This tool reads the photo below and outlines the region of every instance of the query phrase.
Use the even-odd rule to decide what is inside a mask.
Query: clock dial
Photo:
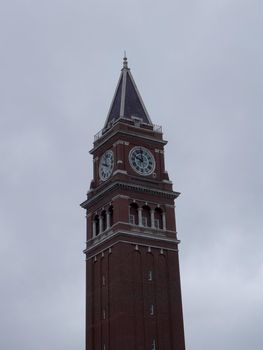
[[[106,181],[111,175],[113,170],[114,164],[114,155],[112,151],[111,150],[107,150],[102,156],[100,160],[99,167],[99,174],[100,178],[102,181]]]
[[[147,176],[148,175],[152,174],[155,169],[155,161],[154,157],[150,151],[143,147],[134,147],[130,152],[129,156],[129,160],[130,164],[135,171],[141,175]]]

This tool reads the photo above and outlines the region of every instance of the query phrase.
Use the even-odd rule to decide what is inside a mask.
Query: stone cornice
[[[152,141],[152,142],[161,144],[166,145],[167,143],[167,141],[158,139],[153,136],[152,137],[150,136],[143,135],[143,134],[139,132],[135,132],[129,131],[129,132],[121,130],[116,130],[115,132],[111,133],[108,134],[110,135],[104,135],[106,136],[99,144],[95,145],[94,146],[92,150],[90,150],[90,154],[93,154],[96,150],[113,137],[118,134],[130,137],[130,136],[137,137],[141,139],[144,139],[148,141]]]
[[[129,190],[135,192],[142,192],[146,194],[158,195],[159,196],[171,199],[173,199],[177,198],[180,194],[179,192],[171,191],[160,190],[155,188],[151,188],[139,185],[117,181],[117,182],[112,183],[101,191],[96,194],[92,198],[88,199],[79,205],[83,208],[86,209],[95,201],[97,201],[101,199],[101,197],[104,197],[106,193],[113,191],[117,189],[124,190]]]
[[[139,239],[140,240],[136,242],[132,241],[127,242],[131,244],[145,245],[153,247],[157,247],[155,242],[159,242],[158,247],[158,248],[162,248],[168,250],[169,248],[165,245],[168,244],[176,244],[176,245],[180,244],[180,240],[179,240],[175,238],[174,239],[165,237],[156,236],[152,234],[146,234],[138,233],[130,231],[123,230],[119,230],[115,232],[111,231],[100,240],[99,240],[86,248],[83,252],[86,254],[93,250],[97,247],[109,241],[110,242],[110,246],[112,246],[112,241],[111,243],[112,238],[116,237],[120,235],[123,235],[127,237]],[[152,243],[145,244],[140,241],[142,239],[146,239],[152,241]],[[159,244],[162,242],[164,244]]]

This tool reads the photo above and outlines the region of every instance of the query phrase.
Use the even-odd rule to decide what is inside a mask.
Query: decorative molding
[[[155,149],[156,154],[157,153],[164,154],[164,150],[159,149]]]
[[[180,244],[180,240],[176,238],[172,239],[171,238],[167,238],[164,236],[156,236],[156,233],[154,234],[150,232],[148,234],[146,233],[136,231],[136,232],[129,231],[123,230],[119,230],[115,232],[111,231],[105,231],[99,235],[87,241],[87,243],[95,242],[90,246],[91,247],[85,249],[84,252],[85,253],[97,246],[116,236],[121,233],[125,234],[126,236],[133,237],[145,238],[150,239],[154,241],[159,240],[167,243],[171,243]]]
[[[113,197],[112,200],[113,201],[118,198],[127,199],[131,198],[129,196],[121,195],[117,195]]]
[[[149,237],[148,235],[156,235],[157,230],[158,231],[159,237],[159,239],[163,239],[163,237],[167,237],[165,235],[165,233],[175,234],[176,236],[177,232],[178,231],[166,230],[160,229],[153,227],[148,227],[136,225],[131,224],[126,222],[120,221],[118,221],[107,230],[103,231],[103,232],[91,239],[86,242],[89,242],[93,240],[97,240],[101,238],[103,236],[108,235],[108,231],[113,233],[113,229],[120,224],[132,226],[133,232],[137,232],[139,228],[144,230],[144,232],[140,232],[140,235],[142,235],[146,233],[147,235],[147,237]],[[139,208],[137,209],[141,209],[143,208]]]
[[[172,186],[173,182],[169,180],[163,179],[162,182],[164,183],[171,184]]]
[[[118,169],[117,170],[113,172],[112,176],[113,176],[119,173],[121,174],[125,174],[126,176],[127,172],[128,171]]]
[[[84,208],[86,208],[88,204],[90,204],[98,200],[98,198],[102,197],[104,196],[106,192],[108,192],[112,191],[116,189],[124,189],[129,190],[135,192],[141,192],[149,194],[158,195],[159,195],[166,198],[173,199],[177,198],[180,194],[181,193],[170,190],[172,191],[166,191],[153,188],[146,187],[139,185],[133,184],[131,183],[119,182],[115,182],[110,184],[104,189],[98,193],[93,197],[90,199],[88,199],[79,205]],[[118,172],[124,173],[123,172],[122,170],[117,170],[117,171],[112,174],[114,174]]]
[[[148,249],[149,246],[152,249],[158,249],[164,253],[164,250],[169,251],[177,252],[180,250],[176,249],[168,248],[163,248],[160,246],[149,245],[147,244],[136,242],[132,242],[123,240],[119,240],[111,244],[111,248],[107,247],[100,251],[95,253],[87,258],[86,257],[86,261],[87,261],[95,257],[96,259],[96,255],[100,254],[103,251],[105,251],[105,249],[110,249],[114,246],[120,243],[130,244],[136,247],[133,249],[139,251],[139,247],[143,247]],[[84,253],[87,254],[89,250],[85,250]],[[95,262],[95,259],[94,260]],[[96,260],[97,262],[97,259]]]
[[[135,203],[139,205],[141,205],[143,203],[147,204],[150,208],[151,207],[160,208],[168,206],[165,204],[161,204],[157,202],[149,201],[145,202],[141,199],[136,198],[128,196],[128,197],[124,196],[127,198],[129,198],[131,202],[131,203]],[[154,210],[153,208],[152,210]]]
[[[129,145],[130,143],[126,141],[122,140],[120,140],[116,141],[113,145],[115,147],[120,144],[123,145]]]
[[[148,141],[152,141],[155,143],[160,143],[164,145],[168,144],[167,143],[167,141],[163,140],[156,140],[156,138],[154,136],[150,137],[145,136],[140,133],[132,132],[133,131],[127,132],[121,130],[117,130],[113,133],[109,133],[105,139],[91,150],[90,151],[91,155],[93,153],[105,143],[111,138],[118,134],[121,134],[125,136],[131,137],[133,136],[138,137],[141,139],[147,140]],[[106,134],[105,135],[106,137]]]

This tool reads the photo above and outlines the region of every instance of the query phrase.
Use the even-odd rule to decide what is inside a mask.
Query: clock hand
[[[143,150],[141,149],[140,148],[141,161],[144,162],[143,154]]]
[[[138,157],[136,154],[135,158],[140,160],[141,164],[143,162],[143,158],[142,157]]]

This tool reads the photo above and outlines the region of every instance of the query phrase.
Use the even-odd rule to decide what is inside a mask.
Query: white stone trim
[[[172,186],[173,182],[169,180],[163,179],[162,182],[164,183],[171,184]]]
[[[124,131],[117,130],[113,133],[109,133],[107,138],[105,138],[105,140],[95,147],[92,149],[90,151],[91,154],[97,149],[111,138],[117,134],[120,133],[123,135],[131,136],[135,136],[140,138],[141,139],[152,141],[160,143],[164,145],[167,144],[167,141],[161,140],[156,140],[156,138],[152,137],[148,137],[144,135],[136,133],[137,132],[132,132],[130,131],[129,133]],[[106,133],[102,136],[104,136],[108,133]]]
[[[106,192],[116,185],[118,185],[130,187],[134,189],[144,190],[149,193],[160,194],[174,196],[174,199],[178,197],[180,194],[179,192],[171,191],[165,191],[153,188],[146,187],[139,185],[135,185],[127,182],[117,181],[110,184],[104,189],[98,193],[93,197],[84,201],[84,202],[80,204],[80,206],[86,209],[86,204],[89,204],[94,202],[97,198],[101,196]],[[148,202],[151,203],[155,203],[153,202]]]
[[[157,236],[156,233],[154,234],[151,233],[135,232],[123,230],[115,232],[114,233],[111,229],[106,235],[106,231],[104,231],[102,235],[99,235],[94,238],[96,239],[90,239],[87,243],[91,242],[89,241],[94,241],[94,243],[89,248],[84,250],[84,252],[88,251],[101,244],[101,243],[106,241],[114,237],[120,233],[122,233],[128,236],[141,238],[145,238],[150,239],[154,241],[159,240],[163,241],[163,242],[180,244],[180,240],[176,238],[172,239],[171,238],[167,238],[163,235],[161,236]],[[177,233],[173,231],[169,231],[171,232],[176,234]],[[153,244],[149,246],[153,247]]]
[[[123,174],[127,174],[127,171],[118,169],[114,171],[112,175],[113,176],[119,173]]]
[[[118,198],[127,199],[131,198],[129,196],[121,195],[116,195],[116,196],[112,198],[112,202],[113,201]]]
[[[164,206],[168,208],[173,208],[173,210],[176,206],[175,205],[165,204]]]
[[[140,242],[132,242],[123,240],[119,240],[109,245],[109,247],[107,247],[100,251],[95,253],[87,258],[86,261],[87,261],[95,257],[97,262],[97,260],[96,256],[97,256],[102,253],[103,250],[104,252],[109,249],[112,249],[112,247],[120,243],[124,243],[129,244],[135,246],[135,248],[134,249],[139,251],[139,247],[143,247],[148,249],[148,247],[151,247],[153,249],[160,249],[161,254],[164,254],[164,251],[171,251],[176,252],[180,251],[178,249],[166,248],[167,247],[163,248],[161,246],[157,246],[139,243]],[[84,250],[85,255],[88,251],[89,250]]]
[[[120,140],[116,141],[113,145],[115,147],[120,144],[123,145],[129,145],[130,143],[126,141],[122,140]]]

